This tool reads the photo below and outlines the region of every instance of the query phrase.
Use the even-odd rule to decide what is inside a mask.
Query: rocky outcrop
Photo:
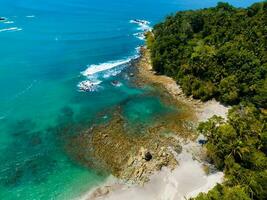
[[[147,161],[150,161],[152,158],[152,156],[150,152],[146,152],[145,154],[145,158],[143,158]]]
[[[171,126],[161,124],[161,122],[154,124],[154,127],[147,128],[146,132],[142,134],[133,133],[127,128],[126,123],[120,113],[116,112],[109,123],[97,126],[74,138],[70,143],[68,149],[75,158],[83,164],[91,168],[94,167],[98,169],[103,168],[110,170],[111,174],[118,178],[134,183],[144,184],[155,171],[160,170],[165,166],[173,170],[178,163],[174,155],[181,152],[181,147],[175,136],[181,130],[175,126],[177,123],[177,119],[168,118]],[[162,121],[166,121],[166,119],[162,117]],[[169,134],[165,134],[168,130]]]
[[[128,165],[123,168],[126,170],[121,171],[121,177],[124,179],[135,182],[136,183],[143,184],[147,181],[149,180],[149,176],[163,167],[168,167],[172,169],[174,169],[177,164],[178,164],[171,150],[165,146],[155,148],[153,147],[149,149],[148,149],[143,146],[141,146],[137,154],[138,155],[133,155],[129,157],[127,164]]]

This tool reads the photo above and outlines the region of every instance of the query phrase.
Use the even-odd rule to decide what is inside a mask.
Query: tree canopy
[[[165,21],[155,26],[153,32],[154,38],[149,40],[149,47],[151,51],[151,56],[154,69],[159,73],[169,75],[176,79],[186,94],[204,100],[215,98],[225,104],[235,104],[243,101],[252,102],[258,107],[266,107],[267,103],[267,81],[266,77],[267,67],[267,2],[257,3],[246,9],[239,8],[235,8],[227,3],[218,3],[217,7],[202,10],[177,12],[175,15],[167,17]]]
[[[262,200],[266,199],[267,195],[267,136],[266,115],[252,105],[239,105],[233,107],[228,114],[228,120],[226,121],[219,117],[215,116],[210,119],[206,122],[200,124],[198,128],[200,133],[207,137],[208,142],[206,146],[208,155],[217,168],[224,170],[227,178],[224,185],[215,187],[213,190],[206,195],[202,193],[196,200],[217,199],[257,199]],[[233,198],[227,198],[230,194]]]
[[[147,33],[147,45],[151,52],[151,57],[154,70],[160,74],[165,74],[174,78],[181,87],[186,95],[191,95],[204,101],[214,98],[227,105],[233,105],[228,114],[227,121],[220,117],[214,116],[207,121],[200,124],[198,128],[199,133],[203,134],[207,139],[205,146],[208,156],[217,168],[225,172],[225,182],[218,185],[206,194],[200,194],[195,200],[247,200],[251,199],[260,200],[267,200],[267,79],[266,75],[267,69],[267,1],[254,4],[247,8],[236,8],[226,3],[219,3],[216,7],[192,11],[186,11],[178,12],[174,15],[167,17],[165,21],[155,26],[152,33]]]

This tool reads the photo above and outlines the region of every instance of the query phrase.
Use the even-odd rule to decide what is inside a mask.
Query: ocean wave
[[[139,25],[138,26],[137,30],[138,30],[142,31],[140,32],[132,34],[137,38],[141,40],[145,40],[145,33],[152,30],[152,28],[150,26],[150,22],[145,20],[136,19],[134,20],[130,20],[130,23],[135,24]]]
[[[9,32],[21,31],[22,29],[23,28],[14,27],[10,27],[12,28],[8,28],[0,29],[0,33],[1,32],[11,31]]]
[[[119,69],[115,68],[117,69],[112,69],[106,72],[103,76],[103,78],[107,79],[107,78],[118,75],[122,70],[122,67],[117,68]]]
[[[152,29],[150,26],[150,22],[145,20],[136,19],[134,20],[130,20],[130,23],[135,24],[139,25],[138,26],[138,28],[136,29],[141,30],[145,32],[153,30]]]
[[[5,21],[2,23],[9,24],[13,24],[15,22],[13,21]]]
[[[138,58],[139,57],[140,45],[135,48],[136,51],[134,55],[127,58],[103,63],[97,64],[88,65],[86,70],[82,71],[81,74],[86,77],[86,80],[82,81],[77,85],[79,89],[79,91],[97,91],[100,87],[100,85],[104,79],[108,79],[110,77],[118,75],[127,65],[129,63],[133,60]],[[143,20],[131,20],[130,23],[134,23],[139,25],[141,27],[145,27],[145,26],[149,27],[150,22]],[[144,40],[145,38],[144,32],[139,32],[134,35],[140,39]],[[146,28],[144,28],[144,30],[149,30]]]
[[[124,69],[131,60],[138,58],[139,54],[137,54],[133,56],[122,60],[112,61],[95,65],[95,64],[88,66],[88,68],[84,71],[80,73],[87,78],[86,80],[82,81],[77,85],[79,89],[79,91],[86,92],[93,92],[97,91],[101,88],[102,88],[100,85],[104,80],[117,75]]]
[[[130,62],[133,58],[129,58],[122,60],[112,61],[108,62],[95,65],[95,64],[88,66],[88,67],[84,72],[83,70],[82,75],[86,76],[90,76],[98,73],[112,69],[116,67],[118,67],[126,64]]]
[[[35,15],[27,15],[29,16],[24,16],[27,18],[35,18]]]
[[[132,34],[137,38],[141,40],[145,40],[145,33],[141,32],[137,33]]]
[[[130,20],[130,23],[132,23],[140,25],[140,24],[143,25],[144,24],[145,25],[149,25],[150,23],[150,22],[146,20],[134,19],[135,20]]]
[[[79,89],[79,91],[84,92],[89,92],[87,91],[93,92],[97,91],[101,88],[100,84],[103,82],[98,80],[94,81],[92,81],[86,80],[81,82],[77,85]]]

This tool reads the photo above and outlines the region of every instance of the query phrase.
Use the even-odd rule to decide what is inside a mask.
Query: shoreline
[[[159,86],[164,88],[176,101],[181,102],[190,107],[195,114],[197,123],[205,121],[214,115],[220,116],[226,119],[228,111],[230,107],[226,107],[217,101],[213,99],[206,102],[202,102],[201,100],[195,99],[191,97],[187,97],[183,92],[181,88],[174,79],[165,75],[158,75],[153,71],[151,62],[150,57],[150,53],[148,49],[143,45],[140,49],[140,53],[141,55],[137,64],[136,65],[138,72],[137,76],[138,76],[145,82],[149,83],[153,83]]]
[[[207,192],[217,184],[223,182],[223,173],[215,171],[216,172],[207,173],[210,167],[209,163],[205,162],[205,155],[203,147],[195,141],[190,140],[190,141],[179,138],[183,151],[179,154],[175,153],[175,158],[179,164],[173,169],[170,169],[166,166],[159,170],[155,169],[150,176],[148,181],[142,185],[134,184],[130,184],[124,181],[111,176],[101,185],[96,186],[78,200],[115,199],[127,198],[130,199],[142,199],[146,200],[153,199],[185,199],[197,196],[200,192]],[[228,108],[213,100],[204,103],[200,101],[184,95],[181,89],[172,78],[162,75],[156,75],[152,68],[149,52],[145,47],[140,47],[140,57],[133,65],[137,70],[136,75],[138,83],[139,81],[160,87],[168,93],[176,101],[184,104],[191,110],[195,120],[196,126],[200,121],[205,121],[214,115],[217,115],[226,118]],[[156,191],[161,191],[157,195]]]
[[[199,153],[196,151],[201,151],[202,146],[192,142],[183,142],[183,150],[176,158],[179,164],[173,171],[165,167],[156,173],[152,174],[149,181],[144,185],[128,184],[119,180],[112,176],[109,177],[105,183],[92,189],[78,200],[116,200],[120,199],[137,200],[153,200],[157,199],[164,200],[184,200],[195,197],[202,192],[206,193],[218,183],[222,183],[224,180],[224,172],[214,171],[207,174],[203,167],[203,163],[197,160],[195,157]]]

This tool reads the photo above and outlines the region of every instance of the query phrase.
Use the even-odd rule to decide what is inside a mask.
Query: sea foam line
[[[99,91],[97,90],[102,87],[98,86],[102,83],[103,79],[107,79],[111,76],[115,76],[121,72],[123,68],[127,66],[128,63],[132,60],[136,59],[140,56],[139,53],[139,47],[137,47],[136,50],[136,54],[133,56],[124,59],[97,64],[88,65],[86,70],[82,71],[81,74],[87,78],[87,80],[81,81],[77,86],[79,89],[79,91]],[[141,40],[145,39],[144,33],[148,31],[152,28],[149,26],[150,22],[145,20],[130,20],[130,24],[131,23],[139,25],[138,30],[142,30],[142,32],[137,33],[133,36],[135,36]]]
[[[79,89],[79,91],[86,92],[95,92],[102,88],[100,85],[102,82],[102,80],[106,79],[112,76],[115,76],[120,73],[127,63],[129,63],[132,59],[137,58],[138,55],[132,57],[122,60],[112,61],[95,65],[96,64],[91,65],[87,66],[89,67],[84,71],[80,73],[87,78],[87,80],[81,81],[77,86]]]
[[[94,64],[87,66],[87,69],[81,73],[84,76],[89,76],[105,71],[109,70],[116,67],[124,65],[128,63],[132,60],[138,58],[139,55],[137,55],[124,59],[115,61],[111,61],[99,64]],[[130,20],[130,23],[138,24],[139,25],[139,29],[142,29],[144,32],[147,31],[151,30],[151,27],[149,26],[150,22],[145,20]],[[140,38],[140,39],[144,39],[144,36],[142,32],[140,33],[139,33],[134,34]],[[138,49],[137,50],[138,52]]]
[[[89,65],[87,69],[84,71],[80,73],[87,78],[86,79],[86,80],[80,82],[77,86],[79,89],[79,91],[86,92],[93,92],[98,91],[104,87],[99,86],[101,85],[102,81],[112,76],[115,76],[119,74],[127,65],[130,61],[139,57],[139,56],[138,52],[136,55],[129,57],[125,59],[113,61],[108,62],[95,65],[96,64],[90,65]],[[136,51],[138,51],[138,48],[136,48]]]
[[[10,27],[12,28],[8,28],[0,29],[0,32],[13,31],[11,32],[17,31],[21,31],[22,29],[23,28],[14,27]]]
[[[108,62],[95,65],[96,64],[91,65],[90,64],[86,70],[82,72],[82,75],[86,76],[90,76],[101,72],[106,71],[119,66],[126,64],[131,61],[132,58],[127,58],[129,59],[122,60],[112,61]]]
[[[150,31],[153,29],[150,27],[150,23],[149,21],[136,19],[137,20],[130,20],[130,23],[135,24],[139,25],[138,26],[138,30],[141,30],[147,32],[145,31]]]
[[[5,21],[2,23],[9,24],[13,24],[15,22],[13,21]]]

